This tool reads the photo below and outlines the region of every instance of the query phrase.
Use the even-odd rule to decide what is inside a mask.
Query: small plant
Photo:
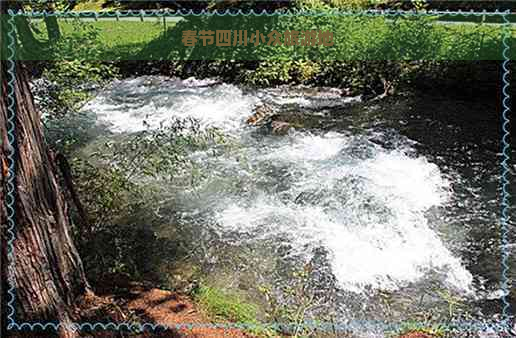
[[[240,296],[217,288],[202,285],[193,291],[193,297],[211,315],[217,319],[222,320],[227,320],[232,322],[252,324],[258,324],[258,309],[256,305],[242,301]]]
[[[443,300],[445,300],[448,305],[448,317],[453,318],[458,310],[464,309],[464,305],[460,298],[453,296],[449,291],[445,290],[438,290],[437,293]]]
[[[95,157],[99,162],[108,164],[126,174],[128,180],[136,178],[148,177],[171,180],[186,169],[191,170],[193,163],[187,159],[189,153],[196,150],[206,150],[209,145],[224,144],[226,140],[222,132],[216,128],[201,129],[199,122],[193,119],[174,119],[169,125],[146,130],[122,137],[115,141],[109,141],[101,145],[99,150],[95,152]]]
[[[247,82],[254,85],[263,86],[270,86],[289,82],[291,78],[290,72],[293,67],[294,63],[293,61],[287,61],[273,62],[265,61],[260,64],[258,68],[248,73]]]
[[[282,287],[279,294],[273,290],[270,286],[261,286],[259,289],[265,297],[268,304],[267,318],[274,322],[280,323],[280,329],[286,333],[295,337],[303,337],[312,336],[317,328],[314,324],[323,319],[319,318],[314,320],[311,314],[311,310],[320,305],[322,300],[317,297],[311,292],[310,285],[310,268],[307,264],[303,269],[292,272],[292,276],[293,284]]]
[[[87,220],[82,219],[78,213],[73,215],[76,222],[75,233],[81,254],[84,259],[86,270],[95,278],[106,272],[126,273],[137,279],[158,265],[151,261],[157,259],[163,252],[158,253],[164,241],[159,241],[152,225],[160,218],[153,213],[162,188],[170,185],[162,182],[170,182],[192,169],[192,164],[186,156],[191,151],[203,149],[213,142],[221,142],[222,137],[218,131],[201,129],[196,121],[183,121],[177,120],[169,126],[119,137],[120,139],[97,144],[89,155],[80,154],[72,160],[73,175],[77,193],[87,216]],[[196,178],[192,177],[191,181],[180,179],[177,183],[183,185],[193,184]],[[168,249],[173,250],[173,245]]]
[[[389,337],[399,337],[411,333],[419,333],[424,334],[431,337],[446,337],[446,332],[445,328],[441,325],[437,324],[426,323],[422,323],[413,321],[406,321],[401,324],[399,328],[396,332],[389,333]]]

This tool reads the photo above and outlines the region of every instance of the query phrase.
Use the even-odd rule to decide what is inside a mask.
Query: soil
[[[411,332],[404,334],[398,338],[436,338],[434,337],[436,336],[425,333],[419,332]]]
[[[129,310],[133,311],[152,322],[173,327],[173,326],[183,324],[200,324],[201,327],[213,322],[197,308],[188,297],[169,291],[157,289],[154,288],[149,290],[134,290],[137,297],[128,303]],[[191,329],[184,328],[178,329],[179,337],[253,337],[253,336],[237,329],[199,327]]]
[[[246,338],[257,337],[250,333],[237,329],[215,328],[208,328],[206,324],[224,324],[213,320],[205,313],[186,295],[179,294],[175,292],[156,288],[139,283],[128,283],[122,288],[114,288],[115,292],[98,296],[90,293],[82,300],[79,306],[81,313],[81,322],[109,322],[150,323],[162,325],[171,328],[166,330],[162,328],[151,330],[147,329],[143,332],[128,332],[123,333],[111,331],[84,332],[83,337],[168,337],[172,338],[193,337],[231,337]],[[435,336],[426,333],[413,331],[403,334],[397,338],[435,338]],[[193,328],[180,327],[186,324],[193,324]],[[197,323],[200,327],[195,327]]]
[[[79,308],[80,322],[104,322],[149,323],[164,325],[167,329],[158,327],[154,330],[148,327],[144,332],[119,332],[120,330],[105,331],[97,330],[93,332],[84,332],[83,337],[169,337],[173,338],[182,337],[255,337],[254,335],[239,329],[218,328],[206,327],[210,324],[226,324],[219,321],[214,321],[198,307],[188,296],[179,294],[175,292],[146,286],[141,283],[131,283],[127,287],[114,289],[115,292],[99,295],[89,294],[80,301]],[[192,324],[192,328],[182,326],[186,324]]]

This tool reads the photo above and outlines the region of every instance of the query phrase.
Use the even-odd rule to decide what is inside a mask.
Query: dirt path
[[[130,291],[134,298],[128,302],[127,306],[129,310],[134,311],[140,318],[144,318],[147,321],[172,327],[182,324],[208,324],[213,322],[197,308],[188,297],[169,291],[154,288],[146,290],[139,288],[135,288]],[[219,328],[194,327],[193,329],[183,328],[162,333],[156,336],[163,337],[254,337],[240,330]]]

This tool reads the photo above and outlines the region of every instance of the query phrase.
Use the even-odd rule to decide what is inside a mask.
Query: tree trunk
[[[47,31],[49,41],[54,42],[60,38],[61,34],[58,22],[56,16],[45,16],[44,19]],[[54,3],[52,2],[48,2],[47,5],[47,11],[52,12],[54,11],[55,7]]]
[[[16,26],[17,30],[22,46],[26,52],[30,55],[36,55],[43,47],[43,43],[36,38],[31,28],[27,17],[16,17]]]
[[[49,41],[54,42],[60,38],[61,34],[57,19],[55,16],[48,16],[44,19],[46,27],[49,40]]]
[[[79,296],[89,292],[89,286],[86,280],[81,261],[69,232],[70,222],[67,213],[67,205],[56,179],[56,168],[51,154],[43,138],[39,114],[35,108],[26,73],[21,65],[16,65],[16,80],[14,88],[16,103],[16,140],[17,144],[16,169],[15,238],[13,244],[13,254],[14,258],[12,282],[11,286],[15,288],[15,304],[16,310],[15,321],[19,323],[24,321],[39,322],[58,321],[64,324],[72,322],[75,318],[73,314],[75,302]],[[8,86],[7,62],[2,61],[1,67],[2,97],[0,101],[0,137],[1,141],[0,154],[3,169],[0,193],[0,219],[2,224],[7,224],[6,192],[8,179],[5,168],[8,163],[9,148],[7,134],[8,102],[7,98]],[[59,333],[61,337],[75,337],[77,333],[61,329]],[[5,241],[2,245],[2,257],[7,255]]]

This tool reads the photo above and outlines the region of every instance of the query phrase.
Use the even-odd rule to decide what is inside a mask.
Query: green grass
[[[136,55],[152,41],[159,37],[164,32],[164,26],[162,21],[147,19],[144,21],[106,21],[88,22],[88,24],[97,29],[99,33],[98,40],[100,49],[102,50],[102,59],[108,60],[121,59],[131,59],[131,55]],[[72,35],[76,26],[73,19],[59,19],[60,28],[63,36],[68,36]],[[47,40],[47,34],[44,22],[40,21],[34,24],[39,31],[38,38],[42,40]],[[167,28],[174,26],[174,22],[167,22]]]
[[[99,30],[101,42],[105,43],[108,46],[113,47],[131,43],[146,43],[163,33],[164,29],[162,21],[147,19],[143,22],[137,21],[107,21],[87,22],[91,25]],[[59,25],[63,35],[67,35],[72,33],[74,29],[74,19],[59,19]],[[47,39],[47,35],[44,22],[39,21],[34,24],[41,33],[37,36],[43,39]],[[170,27],[174,23],[167,23],[167,27]]]
[[[412,60],[427,59],[461,60],[466,59],[500,59],[500,26],[454,25],[421,25],[413,20],[402,20],[398,26],[379,18],[362,18],[336,18],[325,20],[318,18],[306,18],[292,19],[291,26],[304,27],[309,24],[315,27],[335,31],[335,47],[297,48],[295,52],[307,59],[341,60],[345,59],[354,60],[371,59],[375,60],[408,59]],[[183,30],[191,30],[227,28],[226,18],[213,18],[209,26],[200,19],[191,19],[179,23],[167,22],[166,28],[161,20],[156,18],[148,18],[144,21],[89,21],[83,25],[74,20],[59,19],[63,37],[72,37],[81,43],[71,47],[61,46],[54,57],[87,59],[110,60],[145,59],[149,60],[172,59],[231,59],[251,60],[278,59],[292,59],[293,48],[283,46],[267,46],[263,44],[258,47],[237,48],[229,47],[223,48],[212,46],[193,49],[184,47],[181,41]],[[38,37],[43,41],[47,38],[44,23],[40,20],[34,24],[39,31]],[[253,19],[252,23],[258,27],[268,24],[271,19]],[[92,27],[98,32],[96,38],[87,38]],[[235,21],[234,25],[248,25],[247,19],[241,18],[240,22]],[[283,27],[281,20],[278,27],[280,31],[288,26]],[[79,37],[77,31],[80,27],[83,38]],[[86,48],[82,40],[91,43]],[[510,58],[515,58],[513,50]],[[77,58],[82,53],[87,56]],[[516,28],[513,33],[516,38]],[[92,49],[97,53],[91,54]]]
[[[402,323],[399,329],[395,332],[388,333],[388,337],[399,337],[409,333],[415,332],[422,333],[438,338],[444,338],[448,337],[446,334],[444,327],[437,324],[430,324],[432,323],[425,324],[414,321],[407,321]]]
[[[227,320],[233,322],[258,324],[258,309],[256,305],[244,302],[239,296],[216,288],[205,286],[201,286],[193,295],[196,302],[197,302],[207,311],[209,315],[219,320]]]
[[[154,22],[148,21],[141,22],[122,21],[118,22],[99,22],[93,23],[94,26],[99,28],[101,33],[100,36],[101,40],[107,47],[112,48],[118,47],[130,44],[145,44],[162,34],[164,30],[162,22],[158,21]]]
[[[100,29],[100,40],[105,50],[103,57],[108,60],[111,59],[130,59],[131,55],[135,55],[145,48],[147,44],[160,36],[164,30],[163,24],[157,21],[155,22],[148,21],[140,22],[121,21],[119,22],[98,22],[93,24]],[[166,27],[170,27],[169,23]]]
[[[259,307],[255,304],[244,301],[240,295],[214,287],[202,285],[191,295],[195,302],[201,307],[213,321],[220,322],[228,322],[244,324],[255,326],[243,330],[254,336],[259,337],[278,337],[277,332],[267,327],[260,326],[259,315]]]

